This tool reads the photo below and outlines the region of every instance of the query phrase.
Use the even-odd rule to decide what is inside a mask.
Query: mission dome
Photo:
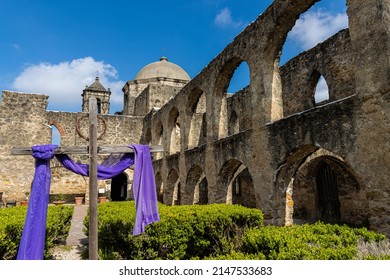
[[[168,60],[164,55],[159,61],[151,63],[143,67],[136,75],[135,80],[147,79],[154,78],[168,78],[188,81],[191,79],[185,70],[178,65],[168,61]]]

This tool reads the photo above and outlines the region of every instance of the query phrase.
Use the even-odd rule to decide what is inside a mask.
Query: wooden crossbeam
[[[134,152],[132,148],[125,146],[97,146],[97,154],[101,154],[122,153],[132,153]],[[54,154],[89,154],[89,146],[65,146],[63,147],[58,147]],[[32,155],[32,147],[14,147],[11,151],[11,155]],[[153,146],[149,148],[151,153],[162,152],[164,151],[162,145],[157,146]]]

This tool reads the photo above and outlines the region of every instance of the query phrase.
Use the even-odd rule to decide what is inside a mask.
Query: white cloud
[[[301,44],[303,49],[306,50],[311,48],[328,38],[342,29],[347,28],[348,26],[348,18],[346,13],[340,13],[334,14],[321,10],[316,11],[310,11],[302,15],[300,19],[297,20],[296,24],[290,33],[291,38]]]
[[[66,110],[71,107],[81,108],[81,95],[82,91],[85,87],[91,85],[94,81],[97,74],[101,82],[105,88],[110,88],[111,92],[111,103],[118,103],[122,102],[122,88],[125,82],[118,80],[116,68],[102,61],[97,61],[91,57],[82,58],[63,62],[57,64],[53,64],[46,62],[27,66],[13,82],[12,86],[15,90],[20,91],[34,93],[43,93],[49,95],[49,109]]]
[[[235,21],[232,16],[231,13],[230,9],[227,7],[223,8],[225,9],[220,10],[216,16],[214,21],[217,26],[225,28],[226,27],[232,27],[236,28],[241,26],[244,24],[240,21]]]

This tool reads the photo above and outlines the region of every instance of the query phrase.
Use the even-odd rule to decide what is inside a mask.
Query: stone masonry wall
[[[31,184],[34,172],[34,159],[30,156],[11,156],[11,149],[16,146],[29,147],[50,142],[50,128],[45,121],[47,102],[48,97],[46,95],[17,93],[8,91],[3,91],[2,96],[2,102],[0,108],[0,192],[4,192],[3,196],[4,200],[21,200],[25,199],[25,192],[31,192]]]
[[[346,97],[355,93],[355,81],[353,65],[353,54],[348,29],[341,31],[324,42],[294,58],[281,67],[280,72],[283,90],[283,105],[284,117],[315,107],[314,95],[318,80],[321,74],[325,78],[329,91],[329,101],[334,101]]]

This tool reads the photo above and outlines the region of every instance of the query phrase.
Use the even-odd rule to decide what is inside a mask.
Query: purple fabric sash
[[[135,163],[134,169],[133,190],[136,206],[136,217],[134,226],[133,235],[137,235],[142,233],[147,225],[160,220],[158,212],[156,189],[150,151],[148,146],[140,145],[130,145],[134,150],[134,154],[124,154],[119,157],[112,157],[105,161],[102,165],[98,165],[98,179],[109,179],[121,173],[130,166]],[[43,260],[46,227],[47,209],[49,197],[51,173],[50,168],[50,159],[53,158],[57,145],[33,146],[33,155],[36,160],[36,169],[32,187],[32,191],[24,227],[18,253],[17,260]],[[75,163],[66,155],[56,155],[57,160],[66,168],[82,176],[88,176],[88,165]]]
[[[134,154],[124,154],[115,165],[110,166],[106,166],[102,164],[98,164],[97,169],[98,167],[97,175],[99,180],[109,179],[118,175],[128,168],[134,164]],[[69,156],[62,154],[58,154],[60,155],[56,155],[56,159],[61,163],[63,167],[77,174],[84,176],[89,176],[89,164],[79,164],[71,160]]]
[[[133,192],[136,204],[136,217],[133,231],[133,235],[138,235],[144,232],[146,226],[149,224],[160,220],[158,212],[157,201],[156,186],[149,147],[140,145],[130,145],[134,150],[135,156],[135,160],[133,184]]]
[[[46,229],[47,207],[49,198],[51,174],[50,167],[50,160],[53,158],[57,145],[45,145],[43,146],[32,146],[32,155],[35,159],[35,172],[32,184],[32,189],[25,222],[17,257],[18,260],[43,260],[44,250]]]

